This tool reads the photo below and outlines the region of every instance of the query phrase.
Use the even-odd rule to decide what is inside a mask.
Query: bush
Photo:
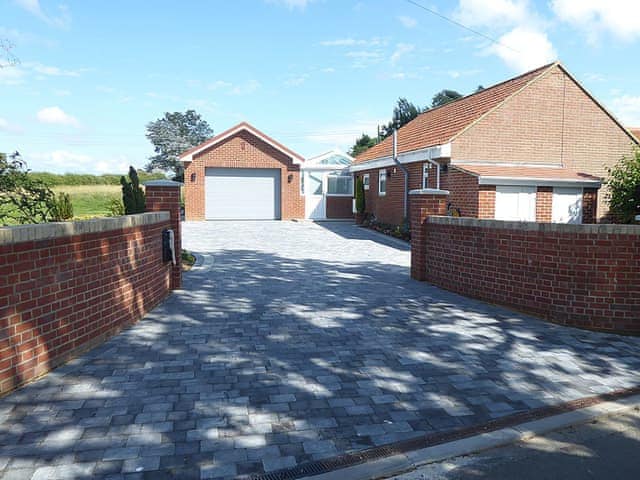
[[[615,221],[623,223],[633,223],[635,216],[640,214],[640,149],[636,149],[634,153],[631,157],[625,157],[618,162],[613,168],[608,168],[609,177],[606,182],[609,188],[608,198],[611,215]]]
[[[72,219],[74,215],[73,208],[69,194],[60,191],[54,200],[51,212],[51,216],[53,221],[67,221]]]
[[[28,169],[26,163],[16,154],[9,156],[0,153],[0,225],[21,224],[30,224],[46,222],[51,218],[51,212],[55,199],[54,194],[46,183],[34,177]]]
[[[122,186],[124,210],[127,215],[140,213],[144,213],[146,208],[145,194],[140,186],[137,171],[131,166],[129,170],[129,181],[126,180],[124,176],[121,177],[120,182]]]
[[[58,174],[46,172],[30,172],[31,176],[35,179],[40,180],[51,186],[68,185],[120,185],[120,175],[112,174],[95,175],[87,174],[71,174],[73,173]],[[137,172],[140,182],[145,182],[150,180],[165,179],[165,175],[161,173],[149,173],[139,170]]]
[[[109,204],[108,207],[110,217],[111,216],[120,216],[125,215],[125,209],[124,205],[121,200],[117,199],[112,199]]]
[[[365,210],[365,193],[363,181],[361,177],[358,177],[356,183],[355,200],[357,213],[362,214]]]

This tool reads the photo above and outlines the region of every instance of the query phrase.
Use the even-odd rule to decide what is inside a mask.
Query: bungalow
[[[343,218],[352,218],[353,177],[345,169],[352,163],[353,158],[339,151],[332,151],[307,160],[246,122],[243,122],[182,153],[180,160],[184,165],[185,219],[190,220],[262,220],[310,218],[316,220]]]
[[[350,168],[351,173],[362,179],[365,186],[365,211],[381,222],[400,225],[407,216],[407,194],[410,189],[438,188],[449,191],[450,211],[461,216],[510,220],[574,223],[592,223],[607,216],[606,187],[601,184],[607,169],[638,145],[638,140],[581,85],[559,62],[542,67],[447,104],[427,111],[397,131],[397,158],[393,159],[393,139],[389,137],[358,156]]]

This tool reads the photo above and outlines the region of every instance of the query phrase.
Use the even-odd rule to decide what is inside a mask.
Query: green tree
[[[392,135],[393,131],[394,125],[398,128],[400,128],[416,118],[418,115],[426,110],[415,105],[403,97],[399,98],[393,111],[393,119],[385,126],[381,127],[381,137],[385,138]]]
[[[356,141],[354,145],[349,149],[348,153],[352,156],[356,156],[375,145],[377,143],[376,139],[371,137],[367,134],[363,133]]]
[[[632,155],[621,159],[613,168],[607,168],[609,176],[606,181],[609,191],[607,196],[610,208],[610,212],[616,221],[624,223],[632,223],[636,215],[640,215],[640,149],[636,149]]]
[[[31,176],[26,164],[17,152],[11,155],[0,154],[0,225],[41,223],[50,220],[55,197],[53,193],[46,183]]]
[[[163,117],[146,124],[146,136],[153,145],[155,155],[151,156],[145,168],[148,172],[158,168],[164,171],[172,171],[176,180],[182,180],[184,175],[183,168],[178,159],[180,154],[186,150],[203,142],[213,135],[213,131],[207,122],[192,109],[185,112],[166,112]]]
[[[441,106],[453,101],[462,97],[462,94],[454,90],[444,89],[433,96],[431,107],[433,108]]]
[[[146,201],[144,192],[140,186],[137,172],[134,167],[130,166],[129,173],[129,182],[123,175],[120,180],[122,186],[123,202],[125,214],[129,215],[131,214],[144,213],[146,208]]]

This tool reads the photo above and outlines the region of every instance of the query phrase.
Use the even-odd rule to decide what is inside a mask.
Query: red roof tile
[[[636,139],[640,140],[640,128],[629,128],[630,132],[636,137]]]
[[[428,110],[398,130],[398,154],[447,143],[456,135],[483,115],[506,100],[536,78],[540,76],[558,63],[553,63],[539,68],[442,106]],[[360,154],[354,163],[358,163],[392,155],[392,138],[388,137],[383,141]]]
[[[539,167],[511,165],[494,165],[452,164],[453,167],[473,174],[482,177],[525,179],[548,180],[564,180],[580,182],[588,182],[592,181],[599,182],[603,179],[587,174],[581,173],[562,167]]]

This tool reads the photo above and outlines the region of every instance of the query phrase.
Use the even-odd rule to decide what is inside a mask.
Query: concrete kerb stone
[[[303,477],[303,480],[372,480],[402,474],[424,465],[460,456],[473,454],[525,440],[567,427],[586,423],[632,409],[640,408],[640,395],[633,395],[616,401],[604,402],[588,407],[572,411],[469,437],[402,454],[395,455],[319,475]]]

